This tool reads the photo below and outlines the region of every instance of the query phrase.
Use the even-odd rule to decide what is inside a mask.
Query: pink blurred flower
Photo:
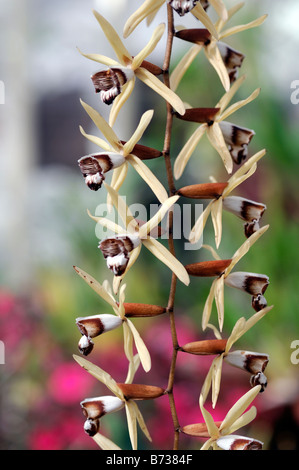
[[[78,367],[76,363],[64,362],[57,367],[49,378],[48,385],[49,393],[56,402],[67,405],[71,405],[74,403],[78,403],[87,395],[94,384],[94,380],[91,375],[87,374],[85,371]]]

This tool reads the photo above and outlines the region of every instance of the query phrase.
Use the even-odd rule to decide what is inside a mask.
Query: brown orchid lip
[[[185,267],[189,275],[193,276],[202,277],[207,277],[220,276],[231,263],[231,258],[226,260],[216,260],[200,262],[187,265]]]
[[[125,316],[128,317],[152,317],[160,315],[166,312],[166,308],[155,305],[138,303],[124,303],[125,312]]]
[[[209,340],[205,340],[194,342],[188,343],[181,347],[181,351],[197,355],[207,355],[220,354],[224,352],[227,344],[227,340],[221,339],[222,340],[214,339]]]
[[[220,110],[220,108],[191,108],[186,110],[183,116],[178,113],[175,113],[176,117],[177,117],[182,120],[191,122],[212,124],[214,121],[216,116]]]
[[[142,160],[145,160],[154,159],[162,156],[163,154],[160,150],[156,150],[156,149],[139,144],[136,144],[131,152],[133,154]],[[127,141],[121,141],[122,144],[125,145]]]
[[[144,400],[153,399],[157,398],[161,396],[165,393],[164,389],[160,387],[140,384],[133,384],[117,383],[118,386],[122,391],[124,395],[127,400],[131,399],[136,400]]]
[[[227,187],[228,183],[208,183],[196,184],[187,186],[180,188],[176,193],[182,196],[189,198],[198,199],[214,199],[219,198],[222,194],[225,188]]]
[[[180,39],[190,42],[200,44],[206,45],[210,44],[211,40],[211,36],[210,32],[206,29],[200,28],[194,28],[190,29],[183,29],[175,33],[175,36]]]
[[[181,428],[181,432],[185,433],[184,434],[196,437],[210,438],[210,435],[208,431],[206,423],[195,423],[193,424],[187,425]],[[222,422],[223,421],[216,421],[215,423],[218,428],[219,428]]]

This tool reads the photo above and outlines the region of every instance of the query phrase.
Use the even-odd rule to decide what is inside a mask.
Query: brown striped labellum
[[[100,71],[92,75],[91,77],[96,93],[100,93],[100,97],[103,103],[110,105],[114,100],[121,92],[123,87],[127,82],[133,78],[134,74],[130,68],[126,67],[114,67],[107,70]]]
[[[93,154],[81,157],[78,161],[78,165],[85,180],[86,185],[92,190],[96,191],[102,187],[102,183],[105,179],[104,173],[114,169],[120,166],[125,162],[125,158],[120,154],[115,153],[111,152]]]
[[[180,16],[184,16],[184,15],[192,10],[195,6],[198,1],[199,0],[167,0],[167,1],[170,5]]]
[[[221,121],[219,124],[226,144],[227,144],[229,151],[235,163],[239,165],[245,160],[248,155],[248,147],[255,133],[253,130],[244,127],[238,126],[229,122],[225,121]]]
[[[121,276],[125,272],[127,265],[129,261],[129,253],[136,247],[140,244],[140,240],[137,236],[126,234],[128,235],[120,235],[103,240],[99,245],[99,248],[102,252],[106,260],[107,266],[113,272],[115,276]]]

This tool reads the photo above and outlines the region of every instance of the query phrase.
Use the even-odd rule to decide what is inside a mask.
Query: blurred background
[[[79,266],[101,281],[112,278],[98,249],[94,223],[86,214],[87,207],[92,213],[107,199],[103,191],[93,192],[86,187],[77,164],[78,158],[96,150],[78,131],[81,124],[88,133],[97,132],[79,103],[80,97],[107,117],[109,110],[94,93],[90,75],[102,67],[81,56],[76,48],[115,57],[92,13],[95,7],[121,32],[126,20],[141,2],[80,0],[3,0],[0,6],[0,74],[2,101],[0,108],[0,280],[0,339],[5,347],[5,363],[0,365],[0,449],[97,449],[97,445],[83,431],[84,418],[79,404],[84,398],[106,394],[108,390],[73,362],[80,334],[75,324],[75,317],[109,312],[106,305],[75,273],[73,265]],[[258,172],[233,193],[267,204],[268,209],[261,220],[271,228],[238,264],[238,270],[267,274],[271,278],[266,297],[276,307],[235,346],[239,348],[270,354],[270,361],[266,373],[269,383],[266,391],[257,398],[258,417],[244,432],[263,441],[265,449],[286,450],[299,449],[299,364],[291,362],[292,342],[299,339],[298,303],[298,219],[298,122],[299,104],[291,103],[292,83],[299,78],[297,57],[299,38],[297,30],[299,7],[293,0],[279,2],[251,0],[233,19],[232,24],[246,23],[265,13],[269,15],[263,26],[228,38],[227,43],[246,55],[242,70],[248,77],[234,99],[244,99],[258,86],[263,90],[257,100],[231,116],[231,121],[257,131],[250,145],[250,155],[265,147],[268,154],[259,162]],[[120,113],[115,126],[116,133],[124,140],[129,139],[145,109],[155,108],[155,115],[142,140],[142,144],[162,149],[166,107],[149,88],[138,82],[132,96]],[[169,270],[144,251],[127,278],[126,301],[167,305],[171,277]],[[203,420],[198,406],[199,392],[212,359],[180,354],[177,366],[175,397],[181,426]],[[134,322],[151,352],[153,367],[148,374],[138,370],[135,382],[166,386],[171,356],[171,341],[168,318],[163,316]],[[178,338],[180,344],[206,338],[200,328],[202,311],[212,280],[192,278],[189,289],[179,283],[176,300]],[[191,105],[213,107],[223,93],[219,79],[202,53],[195,60],[180,85],[177,93]],[[167,396],[140,405],[153,439],[151,446],[140,437],[140,448],[168,449],[172,447],[172,427]],[[128,366],[123,355],[122,331],[117,330],[95,340],[95,348],[89,359],[107,371],[119,382],[125,381]],[[220,180],[226,178],[218,155],[203,138],[176,187],[207,181],[211,174]],[[215,420],[221,420],[235,401],[248,390],[249,376],[245,372],[224,365],[220,399],[213,413]],[[225,337],[240,316],[248,317],[253,313],[249,294],[227,288],[225,292]],[[218,254],[228,259],[244,241],[242,222],[231,214],[223,213],[224,234]],[[124,449],[130,449],[124,411],[102,419],[102,432]],[[152,193],[131,169],[122,190],[129,202],[156,203]],[[164,7],[149,28],[142,23],[125,42],[133,56],[149,41],[154,26],[165,19]],[[175,120],[171,156],[176,156],[197,125]],[[175,248],[183,263],[212,259],[207,250],[185,251],[177,240]],[[188,44],[175,39],[172,68],[189,48]],[[148,165],[166,185],[163,160],[148,161]],[[164,37],[149,59],[161,67],[165,45]],[[182,436],[182,448],[199,449],[203,441]],[[195,19],[190,15],[181,20],[176,14],[176,23],[196,27]],[[215,247],[210,220],[203,241]],[[217,322],[214,310],[211,320]]]

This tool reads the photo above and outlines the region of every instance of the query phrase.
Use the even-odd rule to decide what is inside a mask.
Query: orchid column
[[[94,12],[95,17],[115,52],[116,60],[97,53],[82,53],[84,57],[108,67],[97,72],[91,77],[93,86],[100,99],[95,101],[96,108],[112,105],[108,123],[102,116],[101,112],[82,101],[82,105],[104,138],[88,134],[81,128],[82,135],[101,148],[100,152],[81,157],[78,163],[87,187],[94,191],[103,190],[107,192],[107,202],[114,206],[119,215],[121,225],[106,218],[89,215],[98,224],[111,230],[115,234],[99,242],[99,249],[103,256],[99,261],[113,273],[112,283],[105,280],[101,283],[80,268],[75,267],[76,271],[109,306],[110,311],[85,317],[80,314],[76,321],[81,337],[78,345],[81,355],[74,358],[82,367],[107,386],[113,395],[84,399],[81,404],[86,420],[83,429],[104,449],[120,449],[117,445],[101,434],[100,421],[105,415],[125,409],[132,449],[137,449],[137,423],[151,442],[150,432],[135,402],[167,396],[173,424],[173,450],[180,449],[180,434],[208,439],[201,449],[260,449],[263,445],[258,439],[235,435],[235,431],[251,422],[256,415],[255,407],[246,410],[259,393],[265,390],[267,382],[264,372],[269,360],[269,354],[230,349],[241,337],[271,310],[264,295],[269,283],[267,274],[233,271],[234,267],[268,229],[267,225],[260,227],[260,221],[266,209],[266,204],[230,194],[257,170],[257,164],[266,153],[263,149],[250,157],[249,144],[256,131],[226,121],[229,116],[258,97],[259,87],[241,101],[229,104],[246,77],[237,77],[244,58],[243,53],[227,46],[222,40],[241,31],[261,25],[266,17],[261,17],[247,24],[225,28],[227,23],[244,4],[239,4],[228,10],[222,0],[199,1],[173,0],[147,0],[141,4],[136,2],[136,10],[124,25],[124,39],[138,27],[149,27],[160,9],[165,12],[165,22],[154,29],[151,39],[139,52],[129,53],[123,41],[110,23],[99,12]],[[133,95],[136,78],[152,89],[165,101],[167,110],[163,150],[143,146],[140,142],[154,115],[154,110],[148,110],[141,117],[137,129],[127,142],[115,134],[113,127],[121,109]],[[190,243],[196,243],[201,236],[210,213],[215,231],[215,240],[204,246],[214,259],[184,266],[177,256],[173,237],[174,205],[184,198],[211,200],[190,233]],[[171,270],[169,294],[164,306],[125,302],[126,274],[136,263],[143,246]],[[145,385],[134,383],[134,377],[140,364],[148,375],[152,369],[150,354],[131,318],[155,318],[168,314],[172,341],[172,356],[169,368],[167,384]],[[195,390],[204,422],[193,424],[184,424],[184,416],[179,416],[175,399],[175,376],[178,354],[215,355],[207,377],[202,377],[203,385],[202,390]],[[191,300],[190,276],[214,278],[208,298],[204,299],[201,320],[202,331],[209,329],[214,338],[179,345],[176,321],[176,306],[181,301],[176,296],[177,283],[181,282],[189,287]],[[217,104],[211,103],[211,108],[197,108],[184,104],[176,90],[185,73],[202,50],[219,77],[219,86],[224,88],[223,96]],[[123,327],[124,353],[129,363],[125,382],[117,382],[106,371],[81,356],[93,354],[94,339],[119,327]],[[220,387],[223,360],[236,367],[250,372],[249,391],[238,400],[221,423],[216,423],[204,405],[211,394],[213,408],[221,398]],[[178,182],[204,134],[218,153],[229,176],[226,181],[201,182],[200,161],[198,168],[198,184],[181,187]],[[120,192],[130,164],[155,195],[162,206],[150,220],[141,222],[135,219]],[[251,295],[250,305],[254,311],[247,320],[240,315],[230,336],[225,339],[224,285],[236,288]],[[229,211],[244,221],[245,242],[225,259],[221,259],[218,250],[222,237],[222,209]],[[189,138],[178,155],[171,155],[174,119],[199,123],[198,129]],[[173,71],[171,60],[175,37],[192,43],[190,49]],[[143,160],[158,158],[167,176],[168,187],[164,188],[158,177],[151,172]],[[167,37],[165,53],[160,65],[150,63],[146,59],[166,33]],[[168,215],[168,249],[158,239],[160,235],[159,223]],[[182,26],[186,14],[192,15],[196,27],[191,29]],[[210,7],[218,14],[218,19],[214,24],[208,14]],[[217,312],[217,323],[212,324],[214,300]],[[110,185],[105,180],[108,172],[112,173]],[[244,310],[249,305],[244,301]]]

